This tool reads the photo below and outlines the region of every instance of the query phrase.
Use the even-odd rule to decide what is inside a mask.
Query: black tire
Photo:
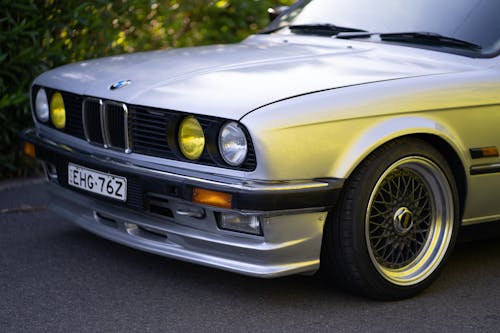
[[[391,142],[381,147],[366,158],[352,174],[346,182],[338,204],[330,214],[325,225],[321,261],[321,268],[328,278],[352,292],[374,298],[385,300],[394,300],[410,297],[424,290],[436,278],[447,259],[455,243],[460,219],[458,193],[452,171],[443,156],[432,146],[422,140],[402,138]]]

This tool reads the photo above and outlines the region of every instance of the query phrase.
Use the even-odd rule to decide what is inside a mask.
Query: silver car
[[[250,37],[238,44],[210,46],[132,54],[80,62],[46,72],[35,79],[31,94],[35,127],[22,133],[24,152],[37,158],[45,168],[53,211],[97,235],[148,252],[252,276],[270,278],[299,273],[311,274],[321,268],[329,280],[354,292],[381,299],[404,299],[424,289],[435,279],[453,248],[460,225],[500,220],[500,28],[498,0],[417,0],[413,1],[371,0],[304,0],[286,9],[261,33]]]

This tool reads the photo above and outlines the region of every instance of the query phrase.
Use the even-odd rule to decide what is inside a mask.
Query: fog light
[[[192,160],[197,160],[202,154],[204,149],[205,143],[205,138],[202,126],[200,124],[197,119],[192,116],[187,116],[181,123],[179,129],[178,136],[179,146],[182,153],[187,159]]]
[[[66,112],[64,102],[61,93],[55,92],[52,96],[50,106],[50,117],[54,126],[58,129],[64,129],[66,124]]]
[[[244,215],[236,213],[220,213],[218,223],[219,228],[227,230],[235,231],[257,235],[262,235],[261,225],[259,216],[251,215]]]

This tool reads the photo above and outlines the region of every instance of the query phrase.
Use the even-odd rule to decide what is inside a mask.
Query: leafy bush
[[[291,4],[292,0],[162,0],[155,1],[135,0],[93,1],[55,0],[0,0],[0,178],[19,176],[31,173],[33,166],[18,153],[18,132],[33,125],[29,105],[29,90],[32,80],[41,72],[66,63],[103,56],[129,52],[207,44],[237,42],[267,25],[267,7]]]

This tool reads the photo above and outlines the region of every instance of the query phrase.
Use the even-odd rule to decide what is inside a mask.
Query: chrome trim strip
[[[103,101],[104,115],[103,114],[106,134],[105,142],[108,142],[104,147],[126,152],[124,153],[131,153],[128,134],[128,109],[126,104],[108,100]],[[108,107],[108,105],[113,105],[121,107],[124,113],[124,124],[123,122],[124,130],[124,137],[125,147],[116,147],[112,145],[109,132]]]
[[[86,109],[85,105],[87,101],[86,97],[85,99],[84,97],[82,101],[81,111],[82,123],[84,134],[85,140],[88,142],[90,142],[88,134],[88,131],[86,121]]]
[[[104,146],[104,148],[109,148],[110,146],[110,142],[108,130],[107,113],[106,106],[108,102],[103,102],[103,100],[99,100],[100,102],[100,112],[101,128]]]
[[[209,185],[224,187],[230,189],[235,189],[253,192],[264,191],[274,191],[272,192],[314,189],[326,187],[330,184],[324,182],[310,180],[298,182],[296,181],[267,182],[262,181],[258,182],[250,181],[244,181],[240,183],[224,183],[216,181],[208,180],[190,176],[175,174],[168,172],[149,169],[134,165],[127,164],[128,167],[146,172],[148,172],[166,177],[197,182]]]
[[[302,181],[285,181],[273,182],[255,181],[251,181],[243,182],[241,188],[246,190],[255,191],[267,191],[271,192],[276,191],[289,191],[302,190],[322,188],[328,186],[328,183],[314,180],[306,180]]]
[[[82,106],[82,119],[84,134],[86,141],[92,144],[102,145],[100,143],[94,142],[90,139],[87,118],[87,108],[86,103],[91,101],[99,103],[100,120],[101,128],[101,132],[103,140],[103,147],[108,149],[111,148],[116,150],[123,151],[128,154],[132,152],[130,148],[130,141],[128,127],[128,109],[126,104],[112,101],[104,100],[96,98],[91,97],[87,97],[83,99]],[[109,133],[109,125],[107,107],[109,105],[115,105],[119,106],[123,109],[124,115],[124,136],[125,147],[116,147],[112,146],[112,145]]]
[[[327,181],[317,180],[304,180],[282,181],[248,181],[242,180],[238,182],[228,182],[228,183],[200,178],[147,168],[141,166],[135,165],[130,162],[123,162],[108,158],[102,158],[93,154],[92,158],[102,162],[108,163],[127,168],[148,174],[164,177],[167,179],[186,181],[190,181],[202,184],[216,186],[222,188],[233,189],[254,192],[262,191],[267,192],[271,191],[273,192],[315,189],[326,187],[330,185]],[[68,150],[68,147],[63,147],[51,140],[43,137],[37,137],[44,143],[58,149]],[[341,188],[343,184],[343,180],[338,178],[338,186],[333,188]],[[72,151],[76,153],[86,153],[76,150]],[[227,181],[236,180],[232,178]]]
[[[190,217],[200,219],[204,217],[205,215],[205,214],[204,210],[195,211],[191,210],[181,209],[177,209],[176,212],[177,215]]]
[[[481,217],[465,219],[462,220],[462,225],[466,226],[471,225],[482,223],[494,222],[498,222],[500,219],[500,214],[498,215],[494,215]]]
[[[151,169],[146,168],[132,164],[124,164],[114,160],[106,159],[102,159],[96,156],[92,156],[101,161],[114,164],[120,166],[124,166],[138,171],[160,176],[167,178],[185,181],[190,181],[230,189],[234,189],[252,192],[257,192],[261,191],[268,192],[292,191],[297,190],[316,189],[330,186],[327,182],[316,180],[290,181],[268,181],[243,181],[239,183],[226,183],[189,176],[181,175],[168,172]],[[339,182],[339,188],[341,187]]]
[[[98,102],[100,105],[100,109],[101,107],[102,102],[100,99],[88,97],[83,99],[82,104],[82,119],[84,134],[86,141],[90,143],[96,144],[97,143],[91,141],[89,137],[89,133],[86,110],[87,111],[86,103],[90,101]]]
[[[125,139],[124,137],[125,147],[125,153],[131,153],[130,142],[129,132],[128,127],[128,109],[127,105],[123,103],[122,105],[124,112],[124,133]]]

